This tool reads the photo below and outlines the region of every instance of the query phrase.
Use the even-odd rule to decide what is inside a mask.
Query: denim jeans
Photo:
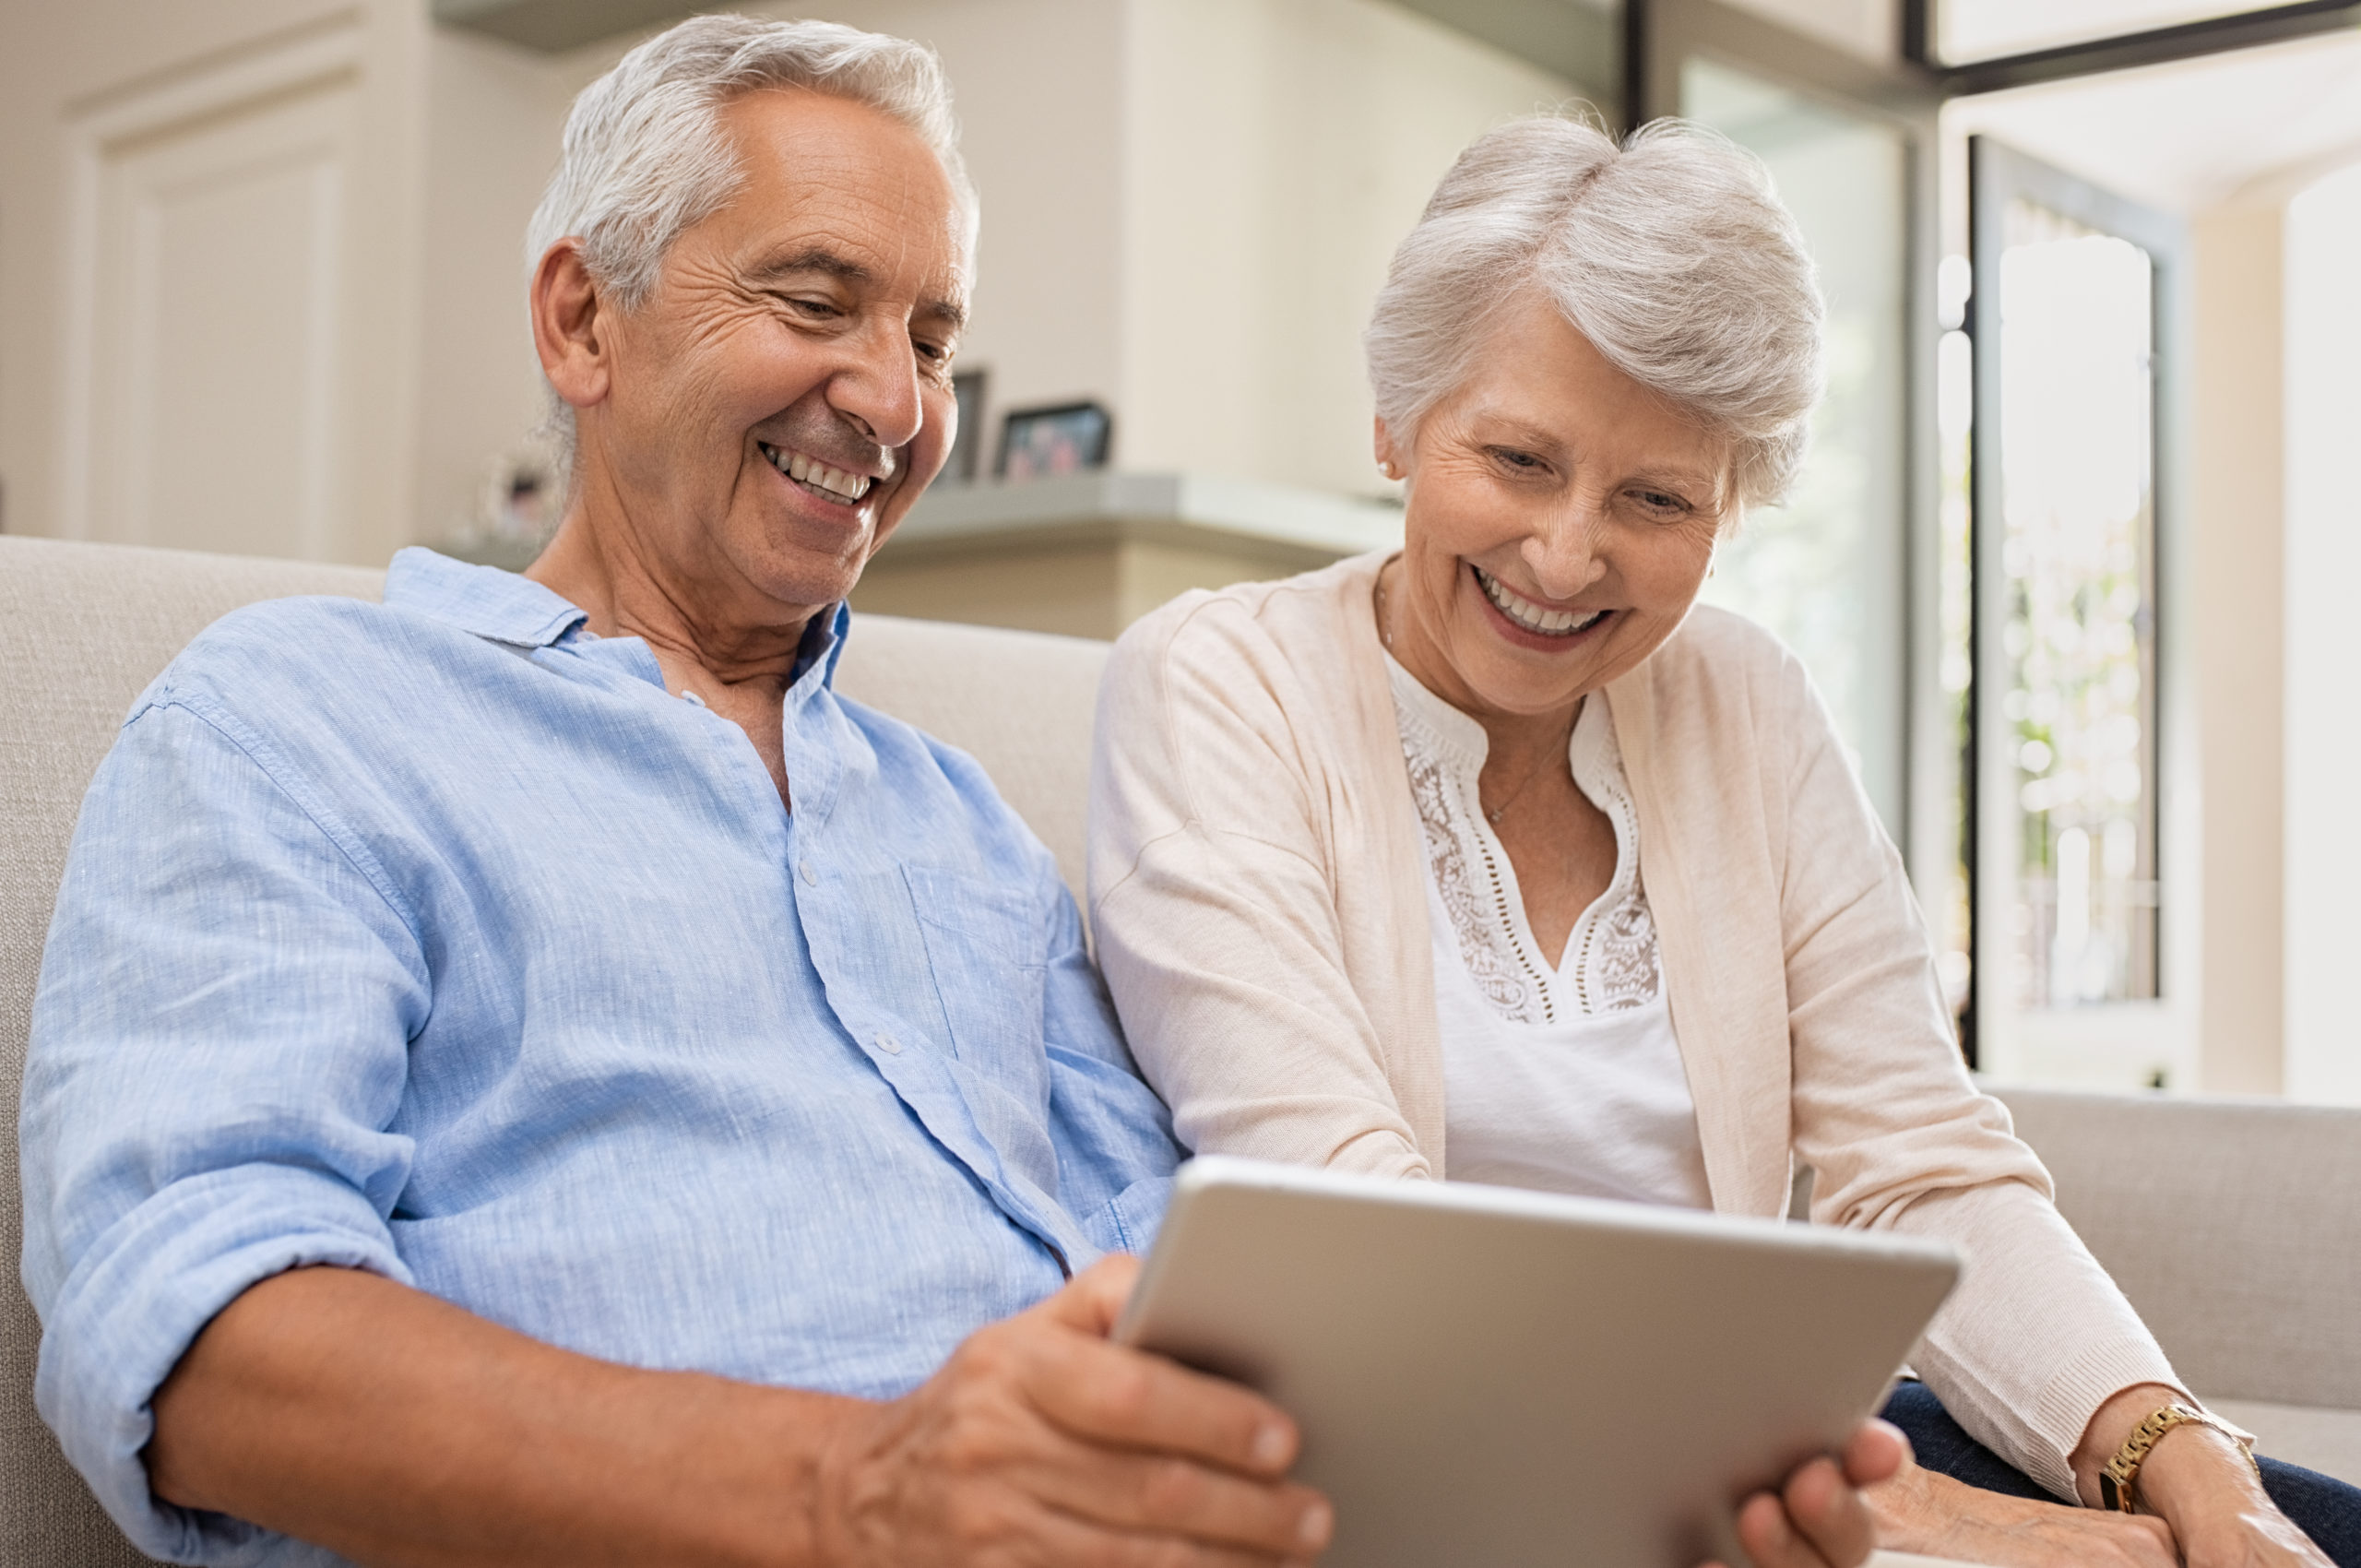
[[[2035,1482],[1970,1436],[1944,1409],[1937,1396],[1921,1383],[1906,1381],[1898,1385],[1880,1414],[1908,1435],[1920,1465],[1981,1489],[2036,1500],[2058,1502]],[[2284,1514],[2307,1532],[2338,1568],[2361,1568],[2361,1490],[2340,1480],[2262,1455],[2259,1460],[2266,1491]]]

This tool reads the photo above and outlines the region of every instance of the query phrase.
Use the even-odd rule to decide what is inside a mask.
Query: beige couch
[[[2021,1126],[2058,1174],[2064,1209],[2138,1303],[2196,1388],[2257,1429],[2281,1455],[2361,1480],[2361,1111],[2011,1092]],[[133,697],[197,629],[242,602],[300,592],[374,596],[381,576],[372,571],[0,538],[0,1104],[14,1107],[42,939],[80,794]],[[1102,646],[1026,634],[865,616],[840,669],[841,688],[969,750],[1058,856],[1070,883],[1080,885],[1087,736]],[[39,1327],[14,1276],[20,1242],[14,1113],[0,1120],[0,1252],[10,1266],[0,1287],[0,1568],[63,1568],[137,1561],[61,1458],[30,1400]]]

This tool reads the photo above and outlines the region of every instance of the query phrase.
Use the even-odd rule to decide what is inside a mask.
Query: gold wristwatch
[[[2220,1431],[2236,1443],[2260,1479],[2260,1468],[2252,1454],[2253,1437],[2205,1410],[2175,1401],[2147,1417],[2134,1428],[2122,1447],[2105,1466],[2097,1481],[2103,1506],[2128,1514],[2135,1511],[2138,1503],[2137,1476],[2151,1450],[2166,1432],[2177,1426],[2190,1424],[2205,1426]]]

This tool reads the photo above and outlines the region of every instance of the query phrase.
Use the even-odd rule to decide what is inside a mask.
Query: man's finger
[[[1281,1409],[1239,1384],[1189,1370],[1158,1356],[1070,1333],[1058,1333],[1028,1346],[1024,1386],[1026,1396],[1051,1424],[1080,1439],[1119,1447],[1181,1455],[1255,1477],[1277,1478],[1292,1465],[1298,1449],[1298,1430]]]
[[[1128,1253],[1110,1253],[1072,1278],[1064,1287],[1031,1310],[1051,1321],[1101,1338],[1111,1333],[1141,1269],[1140,1259]]]
[[[1024,1559],[1070,1568],[1297,1568],[1311,1562],[1310,1552],[1291,1555],[1261,1552],[1221,1543],[1181,1539],[1167,1534],[1122,1530],[1048,1509],[1043,1511],[1033,1533],[1038,1550],[1024,1555]]]
[[[1030,1493],[1076,1517],[1118,1529],[1180,1536],[1291,1559],[1308,1559],[1326,1548],[1333,1531],[1333,1510],[1319,1493],[1300,1485],[1252,1479],[1176,1455],[1117,1452],[1076,1441],[1068,1454],[1059,1455],[1016,1478]]]

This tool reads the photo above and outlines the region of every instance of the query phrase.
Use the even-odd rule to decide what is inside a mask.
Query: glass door
[[[2176,488],[2160,460],[2169,406],[2165,380],[2183,244],[2179,224],[1983,137],[1970,142],[1975,414],[1972,464],[1975,671],[1969,770],[1975,914],[1974,1037],[1984,1065],[2001,1075],[2111,1087],[2165,1086],[2189,1064],[2189,1030],[2161,981],[2171,907],[2167,671],[2158,654]]]

